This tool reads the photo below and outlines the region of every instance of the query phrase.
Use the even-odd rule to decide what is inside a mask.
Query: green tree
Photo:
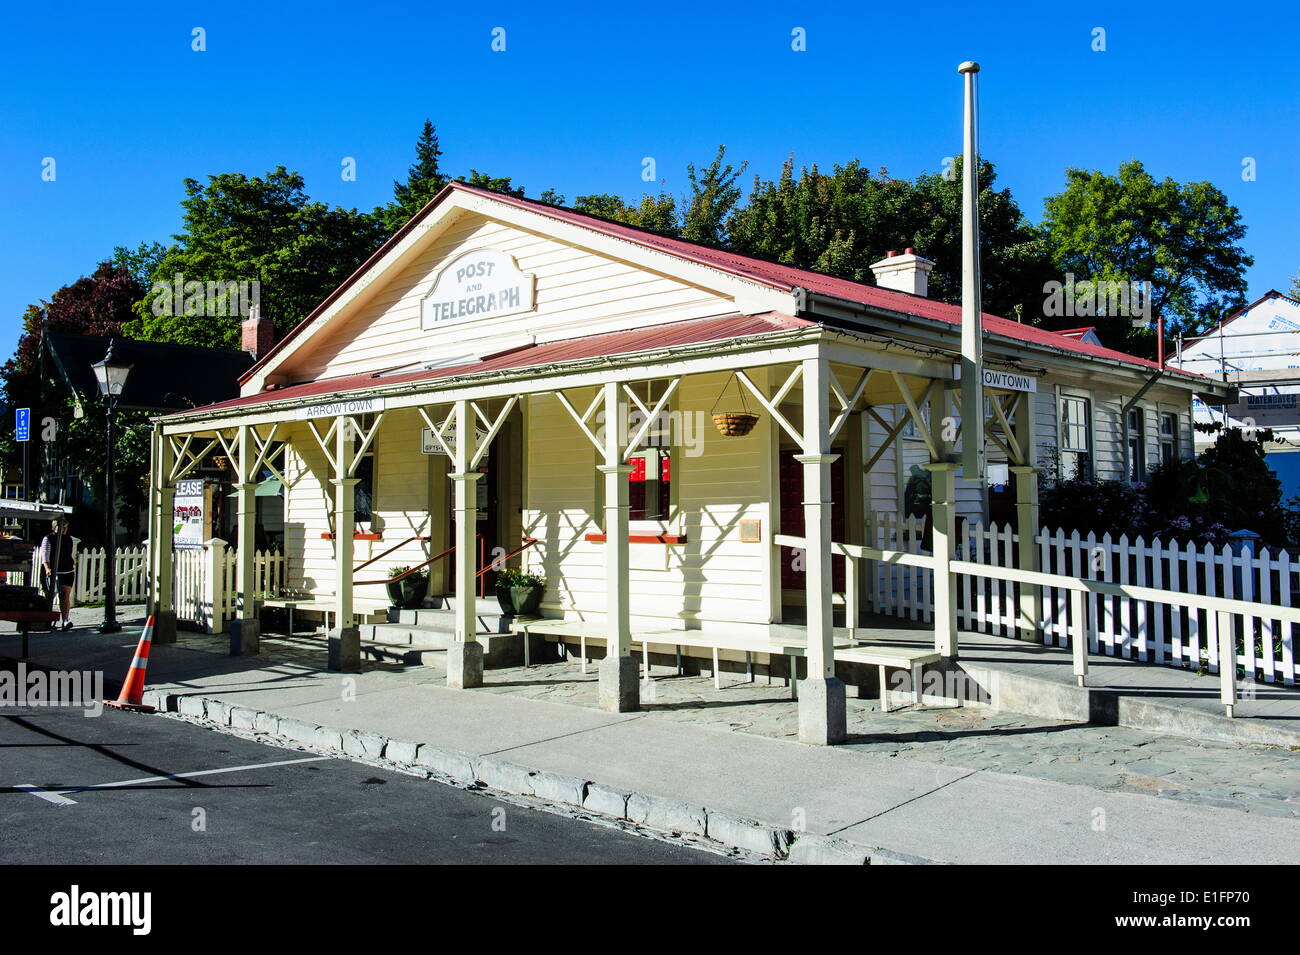
[[[467,176],[458,176],[457,180],[478,188],[500,193],[517,198],[525,198],[525,189],[521,186],[513,186],[511,177],[495,177],[472,168]]]
[[[125,269],[142,289],[146,289],[151,285],[153,275],[169,249],[160,242],[142,242],[134,249],[123,246],[115,246],[111,258],[112,265]]]
[[[300,174],[279,167],[262,177],[233,173],[211,176],[206,186],[193,179],[185,179],[184,229],[154,270],[152,286],[126,330],[131,337],[213,347],[239,347],[239,324],[245,316],[236,306],[241,301],[232,291],[215,297],[202,291],[173,296],[174,282],[225,283],[259,282],[262,315],[272,319],[280,335],[295,325],[362,263],[385,237],[382,218],[309,200]]]
[[[1298,274],[1292,278],[1290,288],[1288,293],[1291,298],[1300,298],[1300,273],[1296,273]]]
[[[665,192],[654,195],[644,195],[638,205],[630,205],[620,197],[610,194],[595,194],[576,197],[573,208],[577,211],[678,238],[681,233],[676,201],[671,195]]]
[[[874,281],[870,266],[890,252],[910,247],[936,264],[929,281],[929,298],[954,303],[960,300],[962,188],[960,160],[945,173],[922,173],[912,180],[891,177],[884,168],[873,175],[856,159],[825,174],[815,165],[796,171],[790,157],[776,182],[756,178],[746,205],[734,213],[727,224],[732,246],[743,253],[860,282]],[[979,172],[983,305],[989,312],[1027,319],[1042,307],[1038,290],[1051,271],[1043,238],[1022,213],[1008,189],[997,190],[994,164],[983,160]]]
[[[436,130],[430,119],[426,118],[416,146],[416,161],[409,169],[405,182],[394,180],[394,201],[378,212],[383,218],[388,233],[395,232],[436,195],[450,180],[441,170],[439,160],[442,155]]]
[[[725,247],[728,242],[727,224],[742,198],[742,189],[736,184],[749,163],[743,161],[738,168],[725,162],[726,145],[720,145],[713,161],[701,171],[693,164],[688,164],[687,171],[690,188],[682,217],[681,236],[687,240],[716,248]]]
[[[1196,334],[1245,302],[1245,271],[1254,261],[1238,243],[1246,232],[1238,209],[1229,203],[1223,192],[1208,182],[1179,183],[1168,177],[1158,182],[1136,159],[1121,164],[1116,175],[1078,169],[1067,169],[1065,190],[1046,199],[1043,229],[1062,282],[1067,273],[1084,282],[1151,282],[1151,319],[1163,314],[1168,330]],[[1102,340],[1110,346],[1154,352],[1151,328],[1134,329],[1130,316],[1106,316],[1085,323],[1103,325]],[[1081,324],[1076,318],[1064,317],[1058,324]]]

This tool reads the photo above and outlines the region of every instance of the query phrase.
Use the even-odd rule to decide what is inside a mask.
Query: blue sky
[[[0,277],[0,351],[9,354],[24,307],[92,269],[116,245],[168,239],[180,226],[181,179],[232,171],[258,174],[281,164],[303,173],[313,198],[366,209],[385,201],[412,160],[413,142],[426,115],[437,123],[448,170],[510,175],[533,196],[550,186],[569,198],[588,192],[642,193],[641,158],[652,155],[669,191],[684,193],[686,162],[707,163],[719,143],[763,176],[776,176],[786,155],[827,166],[855,157],[904,177],[936,168],[960,149],[960,60],[980,60],[982,149],[1034,221],[1070,165],[1114,171],[1126,158],[1139,157],[1156,176],[1215,182],[1242,211],[1255,264],[1249,275],[1251,297],[1287,283],[1300,267],[1300,119],[1295,55],[1300,13],[1294,4],[1157,3],[828,5],[760,3],[711,9],[701,4],[375,3],[10,5],[0,43]],[[356,158],[357,181],[340,178],[342,157]],[[806,29],[807,52],[791,51],[791,30]],[[490,50],[494,27],[506,29],[506,52]],[[206,52],[190,50],[194,27],[206,30]],[[41,181],[43,158],[56,159],[57,180]],[[1256,181],[1242,181],[1243,158],[1256,159]],[[1106,51],[1091,50],[1095,27],[1106,29]]]

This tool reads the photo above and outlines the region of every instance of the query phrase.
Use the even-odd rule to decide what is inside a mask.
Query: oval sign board
[[[461,254],[446,264],[439,272],[431,290],[421,301],[421,329],[426,330],[464,321],[493,318],[530,311],[534,308],[535,288],[534,276],[520,271],[513,257],[494,249],[478,249]]]

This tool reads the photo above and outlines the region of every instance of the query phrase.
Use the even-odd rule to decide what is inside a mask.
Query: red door
[[[796,450],[781,450],[779,459],[780,533],[792,536],[803,536],[805,530],[803,502],[803,465],[795,460]],[[831,518],[832,540],[846,543],[844,452],[843,448],[835,448],[831,452],[840,456],[831,465],[831,489],[832,501]],[[803,590],[806,586],[806,575],[802,568],[802,561],[796,568],[793,549],[782,548],[782,564],[781,585],[784,590]],[[843,557],[835,556],[832,560],[833,591],[842,592],[845,586],[845,566]]]

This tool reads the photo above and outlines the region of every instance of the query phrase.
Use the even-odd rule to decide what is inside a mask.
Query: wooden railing
[[[1079,686],[1086,685],[1089,645],[1096,641],[1088,607],[1100,598],[1113,598],[1168,607],[1175,613],[1184,608],[1204,613],[1207,632],[1205,663],[1208,670],[1219,675],[1221,701],[1228,716],[1232,716],[1237,699],[1237,667],[1251,665],[1250,656],[1237,650],[1237,634],[1249,635],[1257,625],[1265,627],[1300,625],[1300,608],[1201,594],[1171,591],[1141,585],[1094,580],[957,559],[948,562],[950,576],[999,581],[1008,585],[1028,584],[1044,592],[1050,588],[1069,593],[1069,612],[1065,620],[1057,620],[1061,631],[1069,637],[1073,673]],[[934,570],[939,563],[933,555],[832,542],[831,554],[843,556],[846,562],[845,589],[843,595],[848,629],[855,632],[858,622],[859,562],[868,560]],[[773,535],[773,546],[806,549],[806,539],[785,535]]]

